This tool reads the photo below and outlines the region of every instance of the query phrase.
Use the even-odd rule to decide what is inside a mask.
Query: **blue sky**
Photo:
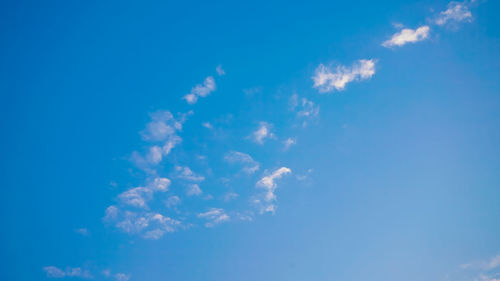
[[[499,1],[266,1],[234,2],[28,1],[2,2],[0,12],[0,106],[2,137],[1,185],[0,280],[107,280],[111,281],[202,280],[234,281],[261,280],[312,281],[390,280],[500,281],[500,41]]]

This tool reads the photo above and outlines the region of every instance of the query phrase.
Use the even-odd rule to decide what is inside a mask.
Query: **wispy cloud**
[[[225,70],[223,69],[221,65],[219,65],[216,67],[216,71],[219,76],[222,76],[226,74]]]
[[[320,106],[311,101],[306,98],[299,98],[298,94],[294,94],[289,98],[289,102],[288,102],[290,110],[295,112],[298,119],[302,121],[302,127],[306,127],[309,120],[313,120],[319,116]]]
[[[466,269],[472,269],[491,270],[500,267],[500,255],[498,255],[486,261],[474,262],[461,265],[461,268]]]
[[[230,151],[224,156],[224,160],[229,163],[235,164],[236,163],[243,164],[244,168],[243,166],[242,171],[248,174],[252,174],[256,172],[260,168],[260,164],[256,161],[249,155],[241,152],[235,151]]]
[[[182,222],[155,212],[141,211],[119,210],[117,207],[115,216],[106,220],[107,221],[115,224],[116,227],[122,231],[129,234],[142,234],[142,237],[146,239],[151,239],[155,240],[161,238],[166,233],[173,232],[182,227]]]
[[[204,122],[203,121],[202,126],[208,129],[213,129],[213,125],[209,122]]]
[[[296,142],[297,142],[295,138],[287,138],[283,143],[284,147],[283,148],[284,150],[288,150],[291,146],[296,144]]]
[[[229,192],[225,194],[223,198],[225,202],[226,201],[227,202],[235,199],[238,198],[239,194],[233,192]]]
[[[254,131],[251,137],[254,141],[255,142],[259,144],[263,144],[266,139],[270,138],[274,138],[274,135],[272,131],[273,126],[270,124],[266,122],[260,122],[258,127],[256,131]]]
[[[75,229],[75,232],[83,236],[89,236],[90,233],[88,229],[86,228],[77,228],[79,229]]]
[[[84,279],[92,279],[93,277],[88,270],[84,269],[83,270],[79,267],[68,267],[64,270],[54,266],[45,266],[47,267],[43,267],[43,269],[46,273],[47,278],[57,278],[72,277],[76,277]]]
[[[116,281],[126,281],[130,280],[130,275],[122,273],[118,273],[114,275]]]
[[[185,166],[186,167],[180,166],[175,166],[176,177],[182,179],[189,181],[196,182],[200,182],[204,180],[205,179],[204,177],[193,172],[189,167]]]
[[[180,204],[181,203],[181,199],[177,196],[173,195],[168,198],[165,203],[168,208],[171,208],[176,206]]]
[[[186,195],[191,196],[197,196],[202,194],[203,193],[201,189],[198,184],[189,184],[187,188]]]
[[[229,220],[230,219],[229,215],[227,215],[223,209],[219,208],[212,208],[207,211],[208,212],[200,213],[197,216],[208,221],[205,224],[206,227],[212,227],[216,225]]]
[[[473,18],[471,13],[469,9],[469,2],[466,1],[462,2],[455,2],[453,1],[448,4],[447,10],[443,11],[437,16],[435,20],[435,24],[440,25],[444,25],[448,23],[455,22],[455,23],[462,22],[471,22]]]
[[[199,97],[204,97],[208,96],[211,92],[215,91],[216,87],[215,81],[213,77],[209,76],[204,80],[203,84],[199,84],[192,88],[190,93],[184,96],[183,99],[185,99],[187,103],[191,104],[195,104],[198,100]]]
[[[362,59],[357,61],[348,67],[341,65],[339,65],[333,68],[320,64],[316,69],[315,74],[312,78],[314,82],[313,87],[317,89],[321,93],[331,92],[335,90],[340,91],[344,89],[349,82],[364,80],[371,78],[375,73],[375,60],[371,59],[368,60]]]
[[[402,46],[409,43],[413,43],[418,42],[424,40],[428,37],[430,30],[429,26],[424,25],[414,30],[409,28],[405,28],[400,31],[396,33],[388,40],[382,43],[382,46],[389,48],[390,47],[398,46]]]
[[[458,274],[458,276],[453,276],[453,279],[460,280],[488,281],[500,281],[500,255],[498,255],[486,260],[472,262],[460,265],[460,271],[453,273],[454,274]]]

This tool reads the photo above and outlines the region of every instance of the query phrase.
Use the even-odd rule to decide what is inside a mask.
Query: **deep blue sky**
[[[500,7],[499,1],[450,2],[440,1],[221,1],[213,3],[200,1],[5,1],[0,4],[0,119],[1,133],[0,280],[97,280],[250,281],[459,280],[495,281],[500,279]],[[313,84],[319,76],[328,78],[320,86]],[[188,93],[199,98],[194,102],[187,102]],[[157,147],[156,159],[148,151]]]

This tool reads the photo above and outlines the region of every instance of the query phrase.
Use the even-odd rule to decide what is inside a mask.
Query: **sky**
[[[0,280],[207,281],[352,281],[357,280],[500,281],[500,44],[500,2],[492,0],[442,1],[212,1],[2,1],[0,11],[0,120],[1,131],[0,192]]]

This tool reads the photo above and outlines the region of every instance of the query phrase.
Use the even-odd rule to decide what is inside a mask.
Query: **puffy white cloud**
[[[375,74],[375,60],[371,59],[370,60],[362,59],[352,64],[350,67],[339,65],[333,69],[322,64],[319,65],[316,69],[315,74],[312,78],[314,82],[313,87],[318,89],[320,93],[330,92],[335,90],[339,91],[344,89],[349,82],[368,79]]]
[[[124,232],[132,234],[133,233],[139,233],[144,229],[149,226],[149,218],[145,216],[140,215],[134,212],[129,211],[125,211],[124,213],[123,211],[123,218],[122,218],[117,222],[116,226]]]
[[[175,167],[176,177],[178,178],[190,181],[196,182],[200,182],[204,180],[205,178],[202,176],[196,174],[188,167],[177,166]]]
[[[276,187],[276,185],[275,180],[279,179],[284,175],[290,173],[291,173],[291,169],[290,169],[286,167],[281,167],[273,172],[273,173],[267,176],[265,176],[258,181],[256,185],[259,187],[262,187],[267,189],[269,193],[267,197],[267,200],[271,200],[275,198],[275,196],[273,192]]]
[[[223,209],[219,208],[212,208],[207,211],[208,212],[200,213],[197,216],[206,220],[208,221],[205,224],[206,227],[212,227],[216,225],[229,220],[230,219],[229,215],[227,215]]]
[[[182,125],[188,115],[192,114],[191,111],[184,114],[180,114],[177,119],[168,111],[161,110],[150,114],[151,118],[150,122],[146,124],[146,128],[140,132],[140,133],[144,141],[157,143],[149,147],[145,156],[143,156],[139,153],[135,151],[132,154],[131,160],[140,168],[146,170],[150,170],[149,168],[161,162],[165,156],[169,154],[174,147],[183,141],[177,134],[178,131],[182,130]]]
[[[472,15],[469,9],[467,1],[461,3],[452,1],[448,5],[447,10],[443,11],[439,14],[435,20],[436,25],[444,25],[450,22],[472,22]]]
[[[152,196],[153,191],[151,189],[143,187],[136,187],[128,190],[118,195],[118,197],[121,201],[124,204],[136,207],[143,208],[147,207],[146,203]]]
[[[260,164],[256,161],[249,155],[241,152],[235,151],[230,151],[224,156],[224,160],[230,163],[239,163],[245,165],[242,169],[245,173],[250,174],[252,174],[256,172],[260,168]]]
[[[260,213],[269,212],[274,213],[276,208],[274,201],[276,201],[275,189],[277,188],[276,180],[281,178],[285,175],[291,173],[291,169],[285,167],[281,167],[269,175],[261,178],[256,184],[257,187],[265,190],[262,198],[256,198],[253,202],[260,207]]]
[[[133,234],[138,234],[142,233],[143,238],[150,239],[157,239],[161,237],[166,233],[176,231],[183,224],[179,221],[154,212],[141,212],[123,211],[114,220],[117,228],[126,233]]]
[[[192,104],[196,103],[199,97],[204,97],[208,96],[211,92],[215,91],[216,87],[215,81],[213,77],[209,76],[204,80],[203,84],[199,84],[192,88],[190,93],[186,95],[182,98],[188,102],[186,103]]]
[[[160,177],[156,177],[153,181],[149,186],[152,191],[158,191],[163,192],[167,191],[169,186],[170,186],[171,182],[168,178]]]
[[[147,201],[152,200],[155,192],[163,192],[167,191],[169,186],[170,186],[171,182],[168,178],[160,177],[156,177],[145,187],[135,187],[125,191],[118,195],[119,199],[122,204],[139,208],[147,208]],[[109,206],[107,212],[106,217],[111,216],[116,216],[118,210],[113,206]]]
[[[274,134],[272,132],[272,125],[266,122],[260,122],[257,130],[253,132],[252,136],[251,137],[255,142],[259,144],[263,144],[265,139],[270,138],[274,138]]]
[[[164,111],[160,110],[150,114],[152,120],[146,124],[146,128],[141,132],[143,139],[147,141],[163,141],[175,133],[175,131],[182,128],[182,124],[175,119],[170,111]]]
[[[202,191],[198,184],[190,184],[187,188],[186,195],[191,196],[197,196],[202,194]]]
[[[429,26],[422,26],[414,30],[409,28],[403,29],[395,34],[388,40],[382,43],[382,46],[387,47],[402,46],[408,43],[413,43],[424,40],[428,37],[430,30]]]

